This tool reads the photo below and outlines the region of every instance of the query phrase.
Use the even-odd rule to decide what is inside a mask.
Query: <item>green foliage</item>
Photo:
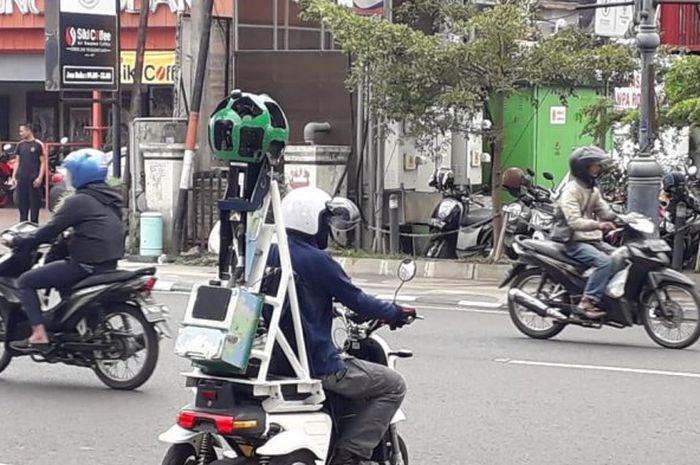
[[[630,118],[634,116],[634,112],[626,110],[615,110],[614,105],[614,99],[607,97],[601,97],[593,103],[582,110],[581,115],[585,123],[581,134],[590,136],[595,139],[600,147],[605,149],[605,139],[615,125],[622,122],[627,122]]]
[[[674,62],[664,77],[668,123],[677,126],[695,125],[700,124],[700,56],[691,55],[683,57]]]

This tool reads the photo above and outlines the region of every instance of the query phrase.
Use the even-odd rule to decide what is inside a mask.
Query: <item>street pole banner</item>
[[[59,0],[46,3],[46,89],[50,91],[71,90],[98,90],[116,92],[119,87],[119,0]]]
[[[369,16],[374,15],[384,15],[384,0],[353,0],[353,8],[355,12],[361,15],[365,15]]]

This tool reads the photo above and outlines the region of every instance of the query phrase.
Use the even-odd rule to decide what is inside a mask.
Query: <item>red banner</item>
[[[353,0],[353,8],[355,12],[361,15],[371,16],[374,15],[384,15],[384,0]]]

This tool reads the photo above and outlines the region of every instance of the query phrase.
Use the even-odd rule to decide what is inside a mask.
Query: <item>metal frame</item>
[[[259,292],[264,275],[270,248],[276,237],[280,255],[281,275],[276,296],[265,296],[265,303],[271,305],[273,309],[266,336],[262,341],[258,341],[251,352],[250,359],[260,359],[261,363],[257,378],[238,377],[218,377],[205,374],[199,369],[184,374],[187,378],[200,379],[214,379],[253,387],[254,396],[269,397],[262,403],[267,412],[283,412],[316,411],[320,409],[325,398],[320,380],[312,379],[310,372],[296,288],[286,230],[281,212],[281,196],[277,181],[273,178],[270,184],[270,191],[266,196],[262,207],[249,215],[246,231],[246,238],[249,248],[248,253],[253,255],[251,266],[246,266],[246,281],[243,287],[252,292]],[[269,369],[275,342],[279,346],[294,372],[295,376],[283,379],[270,377]],[[298,354],[295,353],[279,326],[286,298],[289,302]],[[298,393],[309,394],[302,400],[286,400],[281,387],[295,385]],[[272,208],[274,224],[265,223],[270,206]],[[231,280],[228,286],[236,286]]]

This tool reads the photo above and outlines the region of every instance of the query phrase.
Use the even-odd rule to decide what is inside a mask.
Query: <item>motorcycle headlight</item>
[[[509,223],[517,221],[523,210],[522,205],[518,203],[513,203],[502,208],[504,212],[506,217],[506,221]]]
[[[540,228],[547,228],[551,226],[553,219],[552,217],[541,212],[537,210],[533,209],[533,212],[530,221],[533,227]]]

